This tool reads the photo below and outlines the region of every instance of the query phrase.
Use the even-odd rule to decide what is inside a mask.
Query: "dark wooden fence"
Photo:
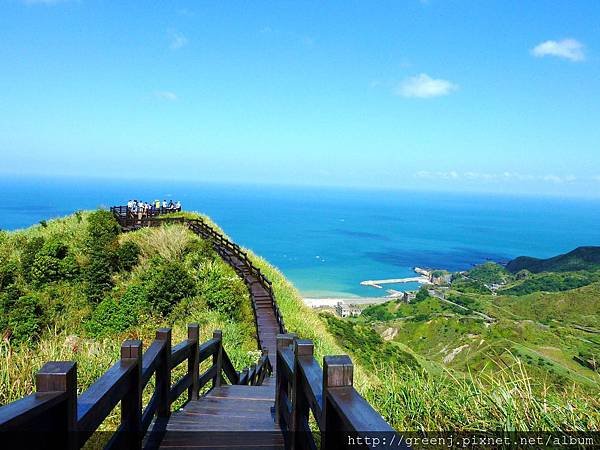
[[[163,216],[181,211],[181,208],[166,208],[162,207],[153,209],[149,209],[142,213],[141,210],[134,211],[125,205],[123,206],[114,206],[110,208],[110,212],[115,216],[124,230],[129,230],[147,226],[146,222],[160,216]]]
[[[121,345],[121,359],[116,363],[82,394],[77,397],[77,371],[75,362],[47,362],[36,375],[36,392],[28,396],[0,408],[0,431],[4,437],[13,433],[14,442],[18,442],[21,448],[54,448],[75,449],[83,446],[120,401],[121,416],[120,424],[105,448],[139,449],[153,420],[166,422],[171,412],[171,405],[187,391],[187,401],[197,399],[201,389],[210,383],[215,387],[225,383],[248,385],[259,385],[272,370],[266,353],[260,357],[258,364],[242,371],[236,371],[223,346],[221,331],[215,331],[212,340],[199,344],[199,326],[191,323],[188,327],[188,338],[172,348],[170,328],[159,329],[154,340],[146,351],[142,353],[142,342],[138,340],[127,340]],[[142,408],[142,393],[154,374],[155,378],[154,390],[146,406]],[[177,382],[172,383],[172,369],[187,362],[187,371]],[[212,364],[205,372],[199,373],[200,364],[212,357]]]
[[[324,356],[322,369],[314,357],[314,346],[311,340],[298,339],[294,334],[278,335],[277,346],[276,401],[275,408],[276,419],[279,423],[286,437],[286,449],[317,449],[319,442],[322,449],[365,448],[373,447],[365,443],[365,438],[377,439],[388,444],[398,438],[394,430],[353,387],[353,364],[348,356]],[[399,441],[394,447],[405,448]],[[311,412],[313,417],[312,428],[310,418]]]

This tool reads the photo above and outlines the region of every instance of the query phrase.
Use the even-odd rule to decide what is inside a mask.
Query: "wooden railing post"
[[[259,375],[258,384],[262,385],[263,382],[265,377],[267,376],[269,360],[268,357],[268,349],[263,347],[262,351],[262,355],[261,357],[263,362],[262,369]]]
[[[294,375],[292,381],[291,396],[292,412],[291,410],[290,430],[292,433],[291,447],[293,450],[303,448],[303,443],[308,442],[304,433],[309,431],[308,425],[309,413],[309,405],[304,394],[302,377],[300,367],[300,360],[304,358],[313,358],[314,350],[314,345],[312,341],[303,339],[296,339],[294,342]]]
[[[192,382],[188,390],[188,400],[194,400],[198,398],[199,384],[199,362],[198,358],[199,344],[199,327],[198,323],[188,324],[188,340],[193,341],[190,352],[190,355],[188,359],[188,372],[192,377]]]
[[[133,449],[141,449],[142,443],[142,426],[141,422],[142,414],[142,393],[141,384],[142,362],[142,341],[138,340],[126,340],[121,347],[121,362],[135,360],[135,366],[131,373],[129,388],[125,394],[121,401],[121,421],[125,435],[126,444],[124,448]]]
[[[342,429],[338,413],[330,403],[328,396],[328,390],[340,387],[353,386],[353,364],[349,356],[345,355],[339,356],[325,356],[323,359],[323,388],[322,403],[323,407],[322,416],[322,432],[321,449],[336,449],[343,448],[344,444]]]
[[[75,362],[63,362],[56,361],[47,363],[36,373],[36,392],[65,392],[67,395],[64,412],[64,417],[60,419],[60,423],[61,429],[53,430],[58,440],[48,447],[63,448],[71,450],[78,448],[76,431],[77,427],[77,370]]]
[[[223,347],[222,342],[222,330],[215,330],[213,334],[213,338],[220,340],[219,341],[217,350],[213,356],[213,365],[216,366],[216,374],[213,380],[213,388],[222,386],[221,385],[222,358]]]
[[[159,361],[156,372],[156,388],[158,399],[157,416],[163,418],[168,418],[170,415],[170,406],[169,393],[171,385],[171,374],[170,361],[172,342],[171,328],[162,328],[156,331],[156,340],[166,341],[165,342]]]
[[[281,405],[281,392],[287,392],[287,387],[288,381],[285,377],[284,373],[283,364],[280,360],[280,351],[292,345],[294,340],[295,335],[291,334],[277,334],[277,346],[276,365],[279,369],[276,374],[276,385],[275,408],[275,422],[280,423]]]

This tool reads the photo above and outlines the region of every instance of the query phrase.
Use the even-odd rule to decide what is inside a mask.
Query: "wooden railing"
[[[213,243],[213,247],[218,254],[236,270],[242,279],[246,279],[247,273],[255,279],[254,283],[259,283],[269,294],[272,301],[272,305],[279,327],[280,333],[286,333],[283,316],[277,304],[271,281],[261,272],[260,268],[256,267],[247,254],[238,244],[234,243],[210,226],[201,218],[195,219],[186,219],[185,221],[190,229],[195,233],[206,239],[208,239]],[[235,264],[234,257],[243,262],[244,268],[240,268]],[[254,311],[256,315],[256,304],[252,298]],[[164,220],[178,220],[169,218]]]
[[[319,440],[321,449],[370,448],[365,443],[365,438],[377,436],[383,441],[383,436],[389,442],[394,439],[395,431],[370,405],[353,387],[353,364],[348,356],[324,356],[322,370],[314,356],[314,346],[311,340],[298,339],[294,334],[281,334],[277,340],[277,362],[275,414],[286,439],[286,449],[317,449]],[[310,412],[314,419],[311,429]],[[398,445],[401,449],[406,447]]]
[[[199,326],[191,323],[188,327],[188,338],[172,348],[170,328],[159,329],[154,340],[146,351],[142,353],[142,342],[138,340],[129,340],[122,343],[120,359],[81,395],[77,396],[77,370],[75,362],[47,362],[36,375],[36,392],[0,408],[0,431],[3,437],[12,436],[20,448],[51,448],[72,449],[81,448],[99,427],[119,402],[121,411],[120,423],[105,448],[141,449],[143,439],[153,421],[165,423],[170,415],[172,404],[187,392],[187,401],[197,399],[201,389],[210,382],[214,388],[226,383],[225,376],[232,384],[259,385],[272,371],[266,352],[262,354],[257,365],[239,372],[234,367],[223,346],[221,331],[215,331],[211,340],[199,345]],[[146,406],[142,408],[142,392],[155,375],[154,390]],[[187,361],[187,372],[172,385],[172,369]],[[200,364],[212,357],[212,366],[199,374]]]
[[[140,211],[135,212],[125,205],[123,206],[114,206],[110,208],[110,212],[116,217],[122,227],[126,229],[145,226],[145,222],[154,218],[182,211],[181,207],[177,208],[166,208],[162,207],[147,210],[143,213],[139,212]]]

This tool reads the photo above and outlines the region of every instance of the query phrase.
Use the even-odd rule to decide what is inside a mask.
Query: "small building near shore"
[[[405,292],[404,292],[401,298],[402,301],[406,303],[410,303],[416,299],[416,292],[414,291],[407,291]]]
[[[335,309],[337,314],[342,318],[353,317],[359,316],[361,313],[361,309],[357,307],[352,305],[348,305],[341,301],[337,303]]]

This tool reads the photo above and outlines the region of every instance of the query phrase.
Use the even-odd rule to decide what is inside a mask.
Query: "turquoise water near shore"
[[[318,297],[383,296],[385,291],[359,285],[362,280],[412,276],[414,266],[462,270],[487,260],[503,262],[520,255],[547,257],[584,245],[600,245],[600,200],[516,197],[490,195],[268,186],[223,185],[157,181],[140,181],[3,177],[0,181],[0,228],[9,230],[26,227],[45,219],[67,215],[77,210],[125,203],[130,197],[147,200],[169,198],[182,200],[184,209],[201,211],[211,216],[236,241],[268,259],[288,276],[305,296]],[[389,288],[412,289],[414,283],[401,286],[388,284]]]

